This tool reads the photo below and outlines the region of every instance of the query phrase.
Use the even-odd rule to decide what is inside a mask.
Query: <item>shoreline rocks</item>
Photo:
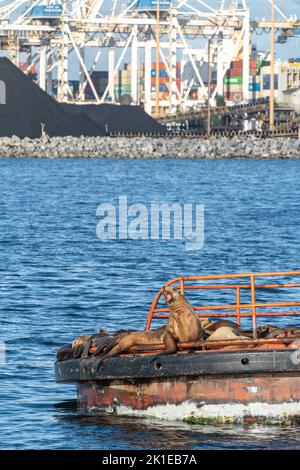
[[[189,158],[242,158],[265,159],[300,159],[300,140],[293,138],[269,138],[265,139],[254,137],[218,137],[214,136],[209,139],[198,137],[185,138],[179,137],[163,137],[159,138],[139,137],[81,137],[77,138],[71,137],[55,137],[51,138],[44,136],[39,139],[19,138],[15,136],[9,138],[0,138],[0,157],[31,158],[176,158],[180,159]]]

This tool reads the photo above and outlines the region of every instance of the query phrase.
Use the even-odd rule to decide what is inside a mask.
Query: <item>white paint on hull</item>
[[[271,404],[260,402],[255,402],[248,404],[197,404],[187,401],[178,405],[172,404],[160,405],[152,406],[144,410],[136,410],[132,408],[117,404],[104,409],[106,413],[122,415],[127,415],[144,417],[148,416],[166,420],[181,420],[189,418],[211,419],[221,422],[231,418],[231,422],[237,422],[241,421],[246,417],[253,417],[277,420],[279,421],[284,419],[288,416],[300,416],[300,402],[293,402],[277,404]],[[90,408],[91,413],[102,409],[97,408]]]

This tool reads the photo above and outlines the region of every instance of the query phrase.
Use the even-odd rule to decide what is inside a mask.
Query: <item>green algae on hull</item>
[[[225,416],[212,417],[196,416],[190,416],[188,417],[183,419],[184,422],[189,424],[208,425],[234,424],[237,423],[237,418],[233,417]]]
[[[259,424],[267,426],[300,426],[300,415],[292,415],[282,414],[284,415],[274,417],[254,416],[245,416],[241,417],[231,416],[215,416],[217,417],[198,416],[192,415],[188,417],[183,419],[184,423],[195,425],[216,425],[233,424],[250,423]]]

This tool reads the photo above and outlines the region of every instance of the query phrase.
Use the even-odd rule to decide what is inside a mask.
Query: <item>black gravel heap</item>
[[[105,104],[79,105],[61,104],[64,110],[77,114],[83,111],[85,113],[98,125],[105,129],[107,134],[114,133],[157,133],[161,134],[165,133],[165,127],[159,123],[138,106],[123,105]]]
[[[0,104],[0,137],[10,137],[15,135],[21,138],[27,137],[32,138],[39,138],[41,135],[41,123],[45,123],[45,131],[50,137],[55,136],[71,136],[75,137],[84,136],[101,136],[105,135],[105,129],[80,110],[75,116],[73,112],[69,112],[65,109],[22,72],[6,58],[0,58],[0,80],[4,82],[6,86],[6,104]]]

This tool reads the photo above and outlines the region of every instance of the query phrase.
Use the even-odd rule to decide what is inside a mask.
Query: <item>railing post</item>
[[[253,339],[257,339],[257,333],[256,314],[256,307],[255,288],[255,280],[253,275],[250,276],[251,284],[251,297],[252,313],[253,331]]]
[[[148,331],[150,328],[152,321],[154,312],[156,308],[158,302],[160,298],[162,293],[162,289],[160,289],[158,293],[156,295],[152,303],[147,319],[145,330]]]
[[[155,308],[155,304],[152,304],[151,308],[148,315],[145,329],[147,332],[150,328],[153,316],[153,313]]]
[[[184,279],[182,278],[180,278],[180,291],[181,295],[184,295]]]
[[[237,287],[236,290],[236,309],[237,323],[240,327],[240,287]]]

